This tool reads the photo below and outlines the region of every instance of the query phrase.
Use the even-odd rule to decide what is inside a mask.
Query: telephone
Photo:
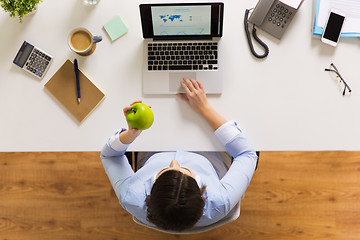
[[[268,33],[278,39],[281,39],[284,33],[294,16],[301,4],[302,4],[303,0],[298,0],[298,5],[296,9],[292,6],[285,4],[286,0],[260,0],[255,7],[252,12],[249,19],[248,15],[252,9],[247,9],[245,13],[245,17],[244,22],[245,29],[252,52],[256,57],[261,58],[266,57],[268,53],[268,49],[265,43],[264,43],[257,37],[256,32],[256,27]],[[255,55],[253,50],[252,45],[250,38],[250,34],[248,28],[248,22],[253,24],[253,35],[256,41],[258,41],[260,45],[264,47],[265,51],[265,55]]]
[[[263,30],[278,39],[281,39],[286,29],[296,13],[297,9],[293,8],[278,0],[272,1],[274,0],[260,0],[254,9],[249,19],[249,22],[255,24],[259,28]]]

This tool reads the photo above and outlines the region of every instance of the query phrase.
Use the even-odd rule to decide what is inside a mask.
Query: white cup
[[[68,39],[68,44],[71,50],[79,54],[85,54],[89,53],[92,49],[94,44],[101,41],[102,40],[102,36],[93,36],[89,30],[85,28],[81,27],[75,29],[70,32]]]

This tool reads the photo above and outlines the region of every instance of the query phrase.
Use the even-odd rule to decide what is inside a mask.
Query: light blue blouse
[[[204,226],[212,224],[225,217],[230,210],[239,202],[250,182],[256,166],[257,156],[255,151],[249,142],[245,137],[234,121],[229,121],[221,126],[214,132],[217,137],[234,159],[233,162],[225,175],[221,173],[223,164],[220,156],[216,153],[210,154],[201,154],[185,151],[165,152],[153,154],[138,171],[134,172],[128,162],[128,160],[124,154],[129,145],[123,144],[119,139],[120,132],[115,133],[108,141],[102,150],[101,155],[102,162],[106,172],[120,203],[125,210],[147,225],[154,226],[147,219],[147,209],[145,201],[147,195],[150,195],[152,184],[155,176],[161,169],[169,166],[171,161],[175,159],[182,165],[189,167],[195,173],[199,186],[206,185],[206,190],[204,194],[207,198],[205,204],[203,215],[195,226]]]

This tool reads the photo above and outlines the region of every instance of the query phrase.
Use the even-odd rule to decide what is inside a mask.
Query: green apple
[[[133,128],[140,130],[144,130],[150,128],[153,123],[154,120],[154,116],[152,110],[146,104],[140,103],[136,103],[132,105],[132,109],[128,110],[126,114],[126,119],[129,125]]]

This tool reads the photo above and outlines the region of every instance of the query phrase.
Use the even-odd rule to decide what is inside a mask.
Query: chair
[[[166,233],[171,234],[183,235],[188,234],[193,234],[205,232],[216,228],[226,224],[234,221],[240,216],[240,212],[241,200],[244,199],[244,194],[241,199],[225,217],[217,222],[207,226],[193,227],[193,228],[182,231],[165,230],[152,226],[147,225],[139,220],[134,216],[133,217],[133,221],[138,224],[148,228],[150,228],[157,231]],[[130,153],[126,153],[127,157],[128,155],[129,162],[132,166],[135,172],[137,169],[137,157],[138,153],[133,151],[130,155]],[[255,170],[256,170],[258,165],[258,160],[256,166]],[[257,152],[258,158],[259,160],[259,152]]]
[[[241,201],[239,201],[234,207],[227,215],[226,217],[217,222],[207,226],[195,227],[182,231],[178,232],[180,231],[165,230],[155,227],[147,225],[142,222],[135,217],[133,215],[133,218],[134,222],[138,224],[158,231],[171,234],[194,234],[208,231],[216,228],[231,222],[235,220],[239,217],[240,213],[240,205]]]

